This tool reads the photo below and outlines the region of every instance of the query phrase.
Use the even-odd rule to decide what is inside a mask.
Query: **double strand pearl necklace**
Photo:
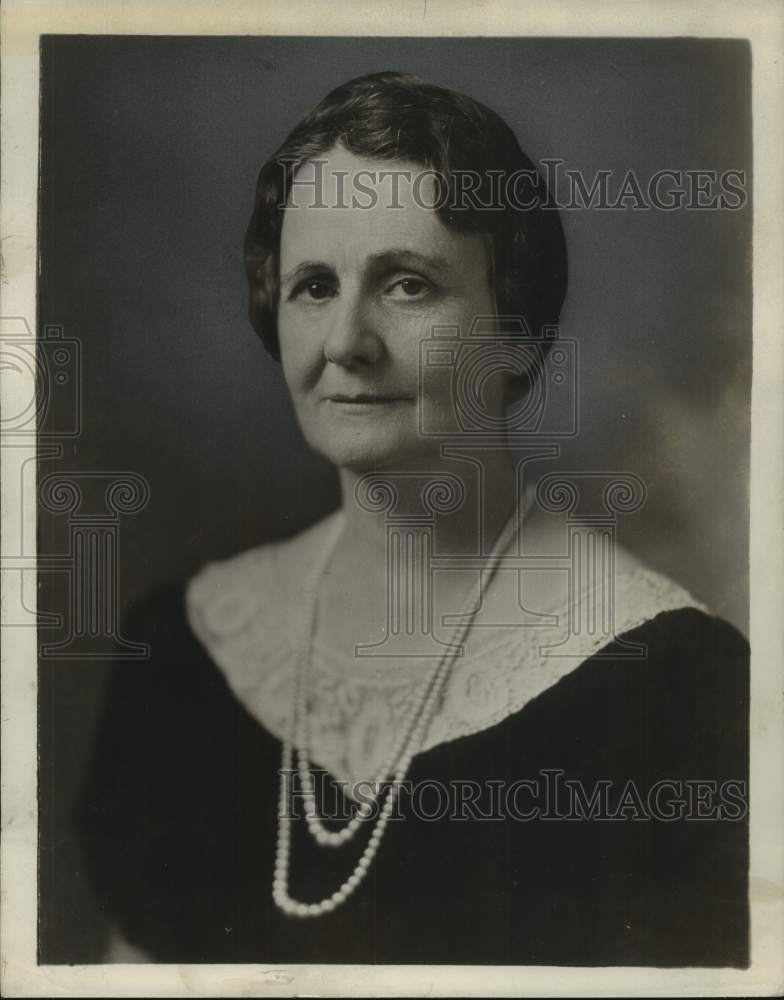
[[[364,801],[348,824],[340,832],[327,831],[316,812],[314,781],[308,757],[307,683],[317,620],[317,598],[320,584],[343,527],[342,518],[336,520],[335,528],[306,587],[305,599],[308,607],[308,631],[300,656],[291,723],[291,736],[283,741],[278,809],[278,832],[272,896],[276,905],[287,915],[303,918],[322,916],[344,903],[363,881],[373,861],[393,810],[399,790],[413,758],[421,747],[459,650],[465,640],[479,605],[483,590],[489,586],[500,560],[518,526],[519,513],[517,507],[497,540],[477,583],[472,589],[460,609],[460,619],[445,650],[413,701],[399,735],[372,785],[377,793]],[[309,831],[320,846],[337,847],[352,839],[377,806],[382,782],[390,782],[369,840],[352,873],[332,895],[314,903],[305,903],[293,899],[289,892],[292,818],[289,809],[289,791],[294,775],[295,745],[297,762],[296,770],[302,785],[305,816]]]

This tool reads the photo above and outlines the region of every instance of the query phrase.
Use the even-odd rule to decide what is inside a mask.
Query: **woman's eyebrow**
[[[369,263],[376,266],[386,266],[390,265],[401,266],[425,266],[443,272],[452,269],[452,265],[448,259],[438,254],[426,254],[406,248],[391,248],[372,255],[368,259]]]
[[[310,260],[306,260],[299,263],[292,268],[285,274],[280,279],[282,285],[285,285],[300,276],[315,271],[333,271],[331,266],[322,261]]]
[[[385,267],[425,267],[441,272],[449,271],[453,266],[446,257],[436,254],[426,254],[406,248],[391,248],[368,256],[366,263],[375,270]],[[332,266],[323,261],[315,260],[305,260],[300,262],[280,277],[281,286],[286,286],[301,276],[316,271],[333,271]]]

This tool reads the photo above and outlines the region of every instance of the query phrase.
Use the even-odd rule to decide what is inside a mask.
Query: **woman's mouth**
[[[352,405],[379,405],[403,401],[405,397],[389,394],[363,393],[356,394],[331,394],[326,397],[328,401],[341,404]]]

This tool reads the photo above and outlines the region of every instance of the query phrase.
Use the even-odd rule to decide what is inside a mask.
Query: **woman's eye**
[[[315,301],[320,301],[334,296],[334,289],[327,283],[319,281],[310,281],[305,284],[302,289],[308,298]]]
[[[418,277],[410,276],[398,280],[389,287],[388,291],[393,297],[402,299],[405,298],[412,299],[424,297],[431,289],[430,283],[424,279]]]
[[[334,297],[337,293],[335,288],[329,280],[317,279],[309,279],[298,283],[291,292],[288,297],[288,301],[300,300],[306,303],[318,303]]]

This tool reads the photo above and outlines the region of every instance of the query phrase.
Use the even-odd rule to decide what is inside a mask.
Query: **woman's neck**
[[[375,668],[392,662],[389,657],[429,656],[433,653],[419,650],[419,644],[430,648],[432,630],[449,635],[439,624],[443,615],[458,612],[479,582],[475,565],[466,565],[461,556],[488,556],[516,510],[516,470],[509,452],[483,453],[481,469],[473,460],[443,463],[437,468],[366,474],[342,471],[343,523],[320,585],[316,633],[320,641],[351,659],[358,646],[376,646],[391,639],[381,658],[367,661]],[[431,558],[437,558],[440,572],[432,572]],[[444,565],[444,558],[455,557],[454,566]]]
[[[488,553],[513,514],[518,500],[515,468],[509,451],[500,450],[482,456],[481,470],[463,462],[445,463],[438,471],[431,466],[420,471],[359,473],[344,468],[340,473],[344,527],[339,547],[353,552],[358,560],[375,562],[384,558],[390,522],[412,523],[420,518],[432,522],[434,550],[443,556]]]

